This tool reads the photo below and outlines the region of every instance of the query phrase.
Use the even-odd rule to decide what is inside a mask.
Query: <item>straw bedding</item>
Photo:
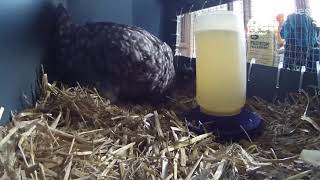
[[[213,134],[196,134],[188,130],[180,113],[196,105],[193,92],[183,88],[165,102],[156,106],[145,104],[113,104],[99,95],[97,91],[79,86],[68,88],[64,88],[47,82],[46,75],[43,75],[40,99],[34,107],[27,108],[21,112],[13,114],[12,120],[8,126],[0,128],[0,176],[2,180],[11,179],[104,179],[215,179],[320,179],[320,169],[302,160],[299,155],[303,149],[320,150],[320,114],[319,97],[309,97],[305,94],[292,94],[283,102],[269,103],[257,97],[248,99],[247,106],[259,114],[265,120],[265,131],[258,139],[248,139],[233,143],[233,142],[221,144]]]

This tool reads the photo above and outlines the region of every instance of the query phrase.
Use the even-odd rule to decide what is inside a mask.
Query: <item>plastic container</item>
[[[243,22],[235,13],[228,11],[220,11],[218,12],[198,14],[195,19],[194,29],[196,42],[196,52],[197,56],[196,65],[196,75],[197,97],[197,101],[203,113],[218,116],[232,116],[240,113],[246,101],[246,58],[245,35]]]

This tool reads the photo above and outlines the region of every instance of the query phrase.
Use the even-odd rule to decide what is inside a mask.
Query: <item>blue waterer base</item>
[[[208,132],[212,132],[217,136],[219,140],[226,141],[232,140],[233,141],[237,141],[243,139],[248,139],[248,135],[252,139],[260,135],[262,130],[263,122],[261,118],[256,114],[248,110],[244,110],[239,114],[234,116],[222,117],[213,116],[205,114],[201,112],[199,107],[198,107],[188,112],[184,113],[184,117],[186,118],[188,125],[189,129],[194,132],[200,134]]]

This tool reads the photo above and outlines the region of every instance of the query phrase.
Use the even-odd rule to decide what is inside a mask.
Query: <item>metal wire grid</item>
[[[301,71],[303,66],[305,67],[305,71],[313,72],[317,72],[316,62],[320,60],[319,41],[319,27],[317,27],[313,21],[313,17],[307,15],[305,11],[296,12],[292,8],[288,14],[289,16],[284,18],[284,24],[278,27],[277,17],[281,11],[268,13],[262,15],[270,22],[264,23],[266,22],[253,23],[259,14],[261,3],[270,3],[270,0],[251,0],[250,6],[251,16],[248,25],[248,54],[249,58],[257,58],[257,63],[272,66],[278,66],[280,62],[283,63],[283,68],[284,68],[296,71]],[[277,36],[279,36],[278,30],[282,32],[280,36],[285,43],[283,46],[277,41]],[[294,5],[294,0],[286,0],[286,6],[293,7]],[[251,39],[259,37],[256,41]],[[316,7],[313,7],[312,10],[316,10]]]
[[[306,71],[316,72],[316,61],[320,61],[320,55],[319,44],[320,38],[319,27],[310,25],[315,24],[308,21],[302,21],[299,17],[295,17],[293,25],[289,28],[291,32],[286,32],[281,34],[289,34],[285,37],[280,37],[286,42],[284,46],[280,45],[277,41],[277,37],[280,34],[277,19],[277,15],[282,11],[263,14],[266,21],[260,23],[258,18],[260,9],[259,8],[259,3],[269,3],[269,0],[235,0],[234,2],[220,5],[200,10],[204,12],[210,12],[222,10],[231,10],[237,13],[244,18],[247,32],[246,34],[247,40],[247,56],[249,62],[252,58],[256,59],[256,63],[265,65],[278,67],[279,63],[282,62],[285,68],[293,70],[300,71],[302,66],[305,66]],[[193,25],[195,12],[189,13],[189,18],[186,18],[188,14],[177,15],[177,36],[176,55],[181,55],[187,57],[194,58],[196,57],[194,40]],[[294,0],[287,0],[285,6],[290,6],[290,2],[294,3]],[[286,12],[295,11],[292,8]],[[306,40],[305,46],[301,46],[304,42]],[[290,7],[294,6],[292,3]]]
[[[302,66],[306,66],[306,71],[316,72],[316,61],[319,61],[319,48],[315,38],[318,36],[317,28],[311,25],[313,21],[309,20],[305,20],[306,24],[302,23],[303,19],[305,19],[305,15],[301,14],[302,15],[295,16],[295,21],[293,29],[285,30],[283,31],[287,31],[288,35],[285,39],[286,45],[285,43],[284,58],[284,66],[289,69],[294,70],[300,71]]]
[[[195,38],[193,30],[193,28],[195,17],[197,13],[207,13],[224,10],[222,11],[229,10],[234,11],[243,17],[243,13],[242,0],[236,0],[233,2],[219,5],[207,8],[202,9],[194,12],[191,12],[184,14],[177,15],[177,27],[176,40],[176,44],[175,55],[178,56],[182,56],[191,58],[195,58],[196,56]]]

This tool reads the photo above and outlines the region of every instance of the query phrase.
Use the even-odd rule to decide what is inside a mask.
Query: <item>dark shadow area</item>
[[[36,98],[36,91],[37,87],[36,83],[41,62],[45,53],[45,45],[51,43],[48,42],[49,38],[50,24],[51,20],[50,9],[52,9],[52,2],[48,0],[2,0],[0,3],[0,71],[0,80],[1,84],[0,93],[0,106],[4,106],[5,110],[0,124],[6,123],[9,119],[12,110],[21,110],[27,104],[21,102],[22,95],[24,94],[28,97],[28,101],[32,104]]]

